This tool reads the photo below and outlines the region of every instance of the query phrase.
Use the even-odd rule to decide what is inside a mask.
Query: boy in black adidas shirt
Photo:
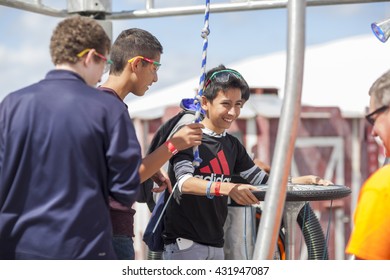
[[[242,95],[249,92],[248,85],[238,72],[221,65],[207,72],[201,105],[206,115],[202,121],[204,127],[203,132],[202,143],[198,148],[202,161],[198,167],[193,166],[194,154],[193,149],[182,150],[170,159],[169,175],[173,185],[178,182],[178,188],[168,204],[164,221],[164,259],[224,259],[223,247],[224,243],[224,232],[223,228],[227,215],[227,201],[229,196],[237,203],[243,205],[258,204],[258,199],[250,192],[257,189],[251,185],[265,184],[268,180],[268,174],[255,165],[245,148],[236,137],[225,132],[238,117],[241,109],[247,97]],[[231,182],[233,174],[237,174],[251,184],[239,184]],[[309,183],[313,182],[311,176],[305,176]],[[299,183],[305,183],[305,179]]]

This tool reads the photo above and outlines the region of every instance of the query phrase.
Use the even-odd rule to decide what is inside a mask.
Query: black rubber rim
[[[331,185],[327,186],[319,185],[309,185],[293,184],[288,186],[288,188],[292,188],[292,190],[288,190],[286,196],[286,201],[313,201],[328,200],[341,199],[351,194],[351,189],[343,185]],[[265,197],[266,192],[268,188],[268,185],[259,185],[257,191],[252,191],[255,196],[261,201],[263,201]]]

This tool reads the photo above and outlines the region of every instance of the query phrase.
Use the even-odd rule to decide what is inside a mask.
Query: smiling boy
[[[202,109],[206,112],[202,123],[205,127],[203,131],[202,143],[199,147],[199,153],[203,161],[198,168],[193,166],[193,150],[189,149],[180,152],[170,160],[170,166],[169,173],[172,183],[178,182],[178,190],[168,205],[164,222],[165,230],[163,234],[165,246],[163,255],[164,259],[223,259],[224,232],[223,227],[226,219],[228,196],[242,205],[255,204],[259,201],[252,193],[256,188],[250,185],[231,183],[232,174],[239,174],[251,184],[265,184],[268,179],[268,174],[257,167],[237,138],[225,132],[238,117],[244,102],[242,95],[249,90],[246,82],[238,72],[222,65],[211,70],[207,73],[204,91],[201,102]]]
[[[201,123],[204,125],[202,143],[199,147],[199,154],[202,159],[199,168],[193,165],[193,149],[183,150],[170,159],[169,176],[174,185],[177,181],[178,187],[173,198],[168,204],[164,221],[165,230],[163,236],[165,246],[163,255],[163,259],[224,259],[224,232],[223,227],[228,213],[228,196],[240,205],[248,205],[260,203],[251,191],[258,189],[253,185],[265,184],[268,180],[268,174],[256,165],[238,139],[226,132],[239,116],[243,105],[249,97],[249,87],[240,73],[221,65],[210,70],[206,75],[204,93],[201,99],[201,106],[205,115]],[[309,175],[291,179],[295,183],[310,184],[314,183],[323,184],[330,184],[330,182],[322,179],[316,180],[317,176]],[[238,175],[249,184],[234,183],[232,179],[233,175]]]

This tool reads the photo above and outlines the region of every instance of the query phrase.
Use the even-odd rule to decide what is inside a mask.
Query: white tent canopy
[[[330,42],[325,44],[309,46],[306,47],[302,99],[302,105],[323,106],[335,106],[340,108],[344,115],[363,115],[369,102],[368,91],[371,85],[379,76],[390,68],[390,51],[387,45],[382,43],[373,35],[363,35]],[[284,92],[286,61],[286,52],[278,52],[271,55],[251,57],[233,64],[224,66],[238,70],[247,81],[250,87],[273,88],[279,88],[279,96],[283,98]],[[128,102],[129,110],[133,118],[151,119],[161,117],[164,113],[166,107],[178,105],[182,98],[194,97],[199,81],[199,76],[191,79],[149,94],[144,97]],[[281,100],[274,97],[252,96],[249,102],[244,107],[241,117],[250,117],[256,114],[271,116],[280,113]],[[208,65],[209,69],[218,65]]]

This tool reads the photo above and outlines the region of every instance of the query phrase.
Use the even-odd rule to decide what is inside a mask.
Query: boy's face
[[[136,82],[133,83],[131,92],[137,96],[143,96],[152,84],[158,81],[157,67],[152,63],[148,62],[144,63],[143,64],[141,60],[138,60],[137,69],[136,71],[137,75]],[[150,60],[159,62],[160,60],[160,55],[159,53],[156,57],[150,58]]]
[[[208,101],[205,97],[202,97],[202,107],[206,112],[206,116],[202,122],[205,126],[207,128],[217,133],[222,133],[231,126],[232,122],[237,119],[240,113],[243,103],[241,92],[240,88],[230,88],[224,92],[220,90],[215,98],[212,102]]]

